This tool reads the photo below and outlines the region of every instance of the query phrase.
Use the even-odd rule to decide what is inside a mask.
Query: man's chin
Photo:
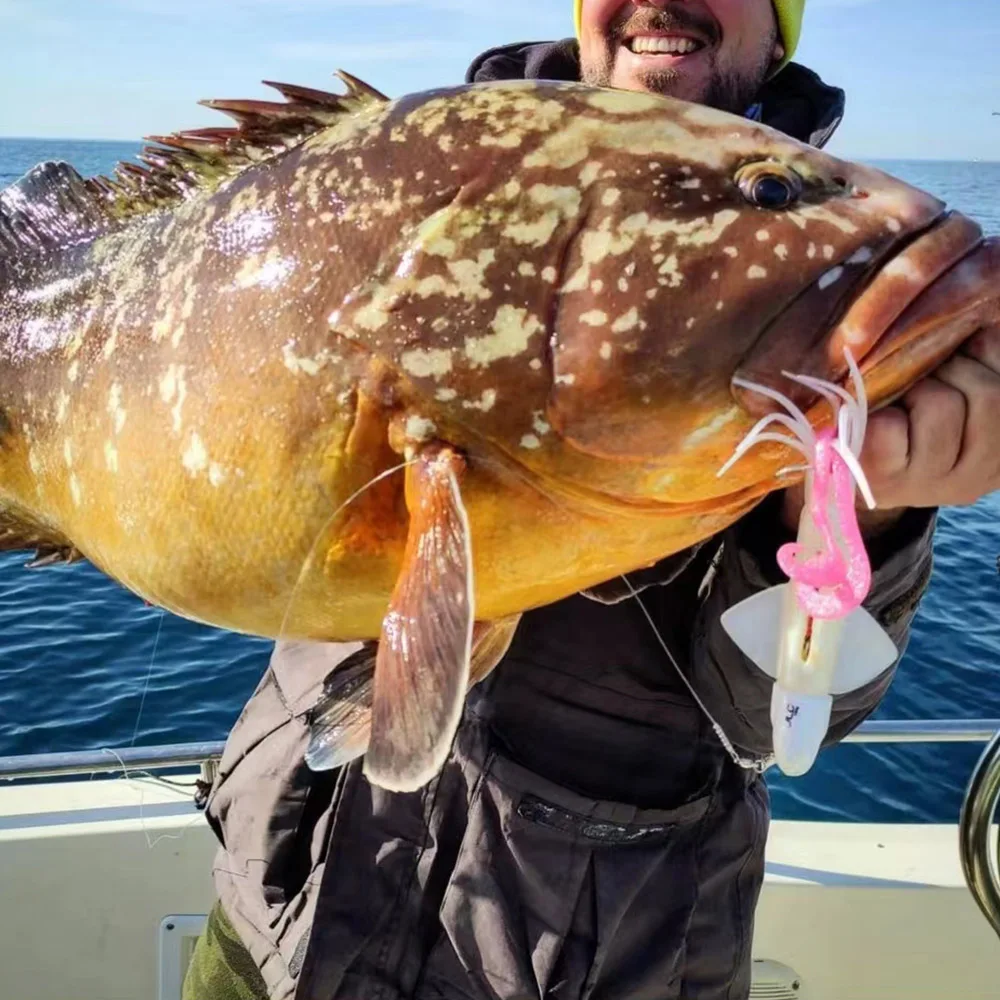
[[[668,96],[692,102],[701,103],[707,90],[707,84],[700,74],[695,74],[681,67],[649,68],[617,65],[611,79],[610,86],[619,89],[641,91]]]

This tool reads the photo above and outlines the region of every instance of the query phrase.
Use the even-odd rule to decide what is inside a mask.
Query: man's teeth
[[[630,40],[630,48],[634,53],[677,54],[689,54],[701,48],[701,44],[689,38],[673,37],[637,37]]]

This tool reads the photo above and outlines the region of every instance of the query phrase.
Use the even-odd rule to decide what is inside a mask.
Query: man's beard
[[[715,23],[693,15],[687,8],[678,5],[662,11],[647,7],[638,11],[627,20],[609,25],[606,41],[608,47],[597,63],[581,66],[582,81],[592,86],[611,87],[616,57],[628,34],[648,32],[691,31],[714,42],[718,40],[718,28]],[[776,25],[767,37],[763,39],[753,61],[746,67],[720,70],[713,56],[709,80],[704,93],[685,96],[689,99],[722,110],[742,115],[754,101],[771,68],[777,33]],[[639,78],[644,87],[651,91],[668,95],[674,94],[684,76],[681,70],[668,69],[643,73]]]

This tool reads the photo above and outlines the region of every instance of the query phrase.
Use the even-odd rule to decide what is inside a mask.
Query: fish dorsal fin
[[[201,191],[208,190],[249,167],[299,145],[311,135],[354,113],[390,99],[349,73],[338,71],[336,75],[346,84],[346,93],[336,94],[291,84],[263,81],[286,99],[276,102],[257,100],[205,100],[201,104],[235,118],[236,126],[201,128],[145,138],[156,145],[144,146],[137,159],[145,163],[119,162],[112,177],[100,176],[84,179],[70,164],[55,162],[40,164],[0,194],[0,255],[79,244],[132,218],[169,207]]]

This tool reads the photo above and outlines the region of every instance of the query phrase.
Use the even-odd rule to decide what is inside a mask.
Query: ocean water
[[[0,556],[0,755],[223,739],[265,669],[271,643],[194,624],[148,606],[86,564],[32,571],[24,569],[25,553]],[[935,571],[895,682],[876,718],[908,719],[1000,716],[1000,575],[1000,496],[989,497],[972,507],[944,511],[936,540]],[[955,821],[967,778],[982,748],[962,745],[846,746],[827,751],[806,778],[769,777],[776,817],[893,821]],[[988,232],[1000,234],[1000,164],[886,161],[875,164],[936,194],[980,221]],[[117,160],[133,157],[139,144],[0,139],[0,188],[43,159],[65,158],[85,175],[109,171]]]

